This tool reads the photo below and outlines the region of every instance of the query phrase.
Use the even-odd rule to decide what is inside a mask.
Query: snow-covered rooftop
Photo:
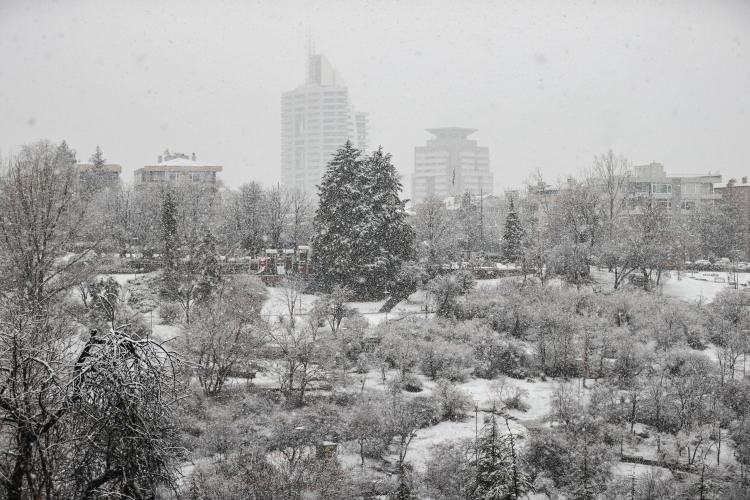
[[[190,159],[180,158],[176,158],[160,162],[155,165],[162,166],[177,166],[192,167],[196,167],[219,166],[214,163],[208,163],[194,160]]]

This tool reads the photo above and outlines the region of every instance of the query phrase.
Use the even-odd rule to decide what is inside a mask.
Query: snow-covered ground
[[[426,298],[423,291],[417,291],[408,298],[395,306],[391,312],[385,313],[378,312],[386,300],[367,302],[349,302],[347,305],[363,315],[372,326],[387,320],[396,319],[415,314],[420,314],[423,310]],[[267,291],[268,297],[261,311],[263,318],[273,321],[280,316],[288,315],[287,300],[287,292],[281,287],[268,287]],[[299,294],[296,299],[295,316],[305,316],[312,308],[317,296],[310,294]]]
[[[107,279],[105,278],[111,277],[124,289],[129,281],[135,277],[140,275],[138,274],[129,273],[125,274],[113,274],[101,275],[97,278]]]
[[[444,441],[474,438],[477,426],[481,428],[492,406],[501,406],[499,388],[504,384],[506,395],[517,387],[526,393],[524,400],[529,407],[526,412],[509,410],[511,430],[519,436],[519,445],[524,446],[528,426],[547,425],[542,423],[551,411],[553,394],[560,384],[560,380],[519,380],[507,378],[502,381],[470,378],[465,382],[457,384],[457,388],[463,391],[478,409],[476,414],[473,409],[467,409],[465,419],[458,422],[445,422],[417,431],[407,454],[407,460],[417,471],[424,472],[433,447]],[[727,273],[683,273],[680,280],[674,272],[660,287],[657,293],[687,301],[711,301],[720,290],[730,289]],[[384,301],[364,302],[352,302],[347,304],[364,316],[370,324],[375,325],[387,319],[391,320],[413,315],[425,317],[424,308],[427,298],[422,290],[400,303],[389,313],[379,313]],[[270,320],[288,314],[286,291],[279,287],[268,287],[268,297],[262,308],[263,317]],[[353,374],[348,390],[386,391],[380,370],[374,369],[363,375]],[[656,459],[656,437],[652,432],[649,437],[625,444],[625,454]],[[153,311],[153,335],[162,340],[179,337],[182,327],[171,325],[162,325],[157,311]],[[650,474],[651,467],[617,462],[613,467],[613,474],[623,477]],[[354,468],[359,466],[359,457],[354,443],[341,443],[338,455],[343,465]],[[303,317],[310,311],[317,297],[310,294],[300,294],[296,300],[296,314]],[[280,386],[277,376],[271,372],[261,373],[252,381],[255,386],[273,388]],[[611,286],[612,275],[592,268],[593,277],[603,289]],[[405,397],[433,394],[436,384],[423,375],[419,375],[423,384],[423,391],[415,394],[404,393]],[[477,281],[477,288],[493,288],[503,280],[519,279],[517,276]],[[731,446],[724,445],[721,453],[722,463],[733,462]],[[126,289],[134,275],[111,275]],[[580,388],[584,397],[587,392],[579,379],[571,380],[574,390]],[[740,273],[739,284],[750,282],[750,273]],[[396,377],[396,370],[388,370],[385,379]],[[246,384],[246,379],[230,380],[233,384]],[[501,417],[498,422],[502,432],[506,425]],[[378,465],[368,459],[368,468]],[[673,443],[662,442],[662,446],[673,447]],[[397,458],[388,454],[387,459],[392,462]],[[711,351],[710,356],[714,359],[716,354]]]
[[[439,443],[462,439],[474,439],[477,431],[481,431],[485,421],[491,414],[487,412],[479,411],[476,415],[472,412],[461,422],[445,421],[433,426],[418,430],[407,451],[406,460],[419,472],[425,472],[427,463],[432,453],[432,448]],[[509,420],[508,424],[514,436],[518,436],[518,446],[522,447],[527,434],[526,428],[513,420]],[[504,418],[497,416],[498,431],[502,434],[507,434]],[[397,460],[397,455],[386,455],[385,458],[393,462]]]
[[[671,278],[666,281],[662,287],[662,293],[666,296],[688,301],[693,302],[700,300],[708,302],[712,302],[718,291],[735,288],[727,283],[731,280],[729,274],[724,272],[706,273],[682,273],[678,281],[676,273],[672,273]],[[747,290],[748,286],[747,284],[750,279],[750,273],[737,273],[739,289]]]
[[[725,272],[682,272],[679,280],[676,272],[671,272],[667,278],[663,276],[657,293],[670,297],[689,302],[711,302],[719,291],[735,288],[728,284],[730,276]],[[613,275],[605,270],[599,270],[592,267],[591,274],[598,285],[611,289],[613,285]],[[739,289],[750,292],[750,273],[737,273]]]

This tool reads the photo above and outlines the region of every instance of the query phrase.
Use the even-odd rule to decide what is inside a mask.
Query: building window
[[[672,192],[672,185],[667,183],[653,183],[652,186],[652,192],[658,194],[671,194]]]
[[[304,148],[300,147],[298,147],[295,151],[295,168],[299,170],[300,169],[304,168],[305,162],[305,152]]]
[[[656,202],[656,206],[662,208],[671,208],[671,201],[669,200],[657,200]]]
[[[303,135],[304,135],[305,127],[305,119],[303,115],[297,115],[295,118],[295,136],[299,137]]]
[[[693,201],[682,201],[681,204],[681,208],[685,210],[691,210],[695,208],[695,202]]]

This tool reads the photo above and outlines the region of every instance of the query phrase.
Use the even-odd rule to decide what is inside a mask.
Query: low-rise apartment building
[[[652,199],[665,208],[690,210],[701,204],[712,204],[721,199],[721,194],[714,192],[714,184],[720,183],[722,178],[720,174],[709,173],[705,175],[667,175],[663,165],[653,162],[649,164],[634,167],[630,180],[630,196],[636,202],[640,199],[648,198]]]
[[[189,156],[181,153],[171,153],[167,150],[159,156],[156,164],[147,165],[135,171],[135,185],[145,185],[163,183],[191,182],[203,185],[217,185],[217,174],[223,170],[223,166],[197,161],[195,153]]]

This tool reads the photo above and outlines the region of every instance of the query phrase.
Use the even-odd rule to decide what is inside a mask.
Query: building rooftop
[[[466,128],[456,127],[444,127],[442,128],[434,128],[426,129],[426,131],[434,135],[439,139],[444,138],[466,138],[470,135],[477,131],[477,129]]]
[[[212,163],[198,161],[194,152],[190,155],[175,152],[171,152],[167,149],[163,154],[158,156],[157,163],[153,164],[148,164],[136,171],[168,171],[172,172],[181,171],[211,171],[218,172],[222,171],[222,166]]]
[[[159,162],[154,165],[146,165],[149,166],[165,166],[169,167],[173,166],[190,168],[195,167],[213,167],[220,166],[216,164],[203,162],[191,159],[181,158],[175,158]]]
[[[632,174],[634,179],[675,179],[696,180],[701,179],[707,182],[721,182],[721,172],[693,173],[683,173],[667,172],[662,164],[655,162],[649,164],[643,165],[634,165]]]
[[[740,180],[732,178],[724,185],[719,184],[714,187],[720,189],[730,187],[735,187],[735,188],[739,187],[746,188],[750,187],[750,183],[748,181],[748,176],[743,176]]]

